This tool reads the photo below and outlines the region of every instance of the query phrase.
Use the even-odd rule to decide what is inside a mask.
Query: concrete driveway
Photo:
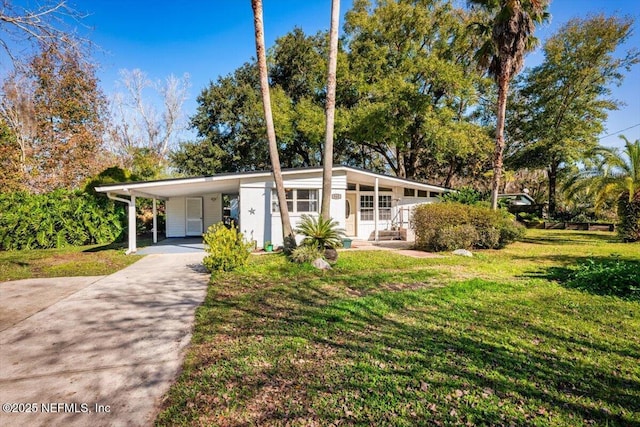
[[[60,285],[67,294],[60,298],[50,297],[49,305],[42,303],[27,304],[33,315],[13,317],[13,323],[0,332],[0,402],[3,406],[0,415],[0,426],[144,426],[152,423],[163,396],[178,373],[182,363],[185,347],[190,341],[195,309],[204,300],[208,278],[201,265],[202,253],[149,255],[132,265],[110,276],[94,278],[83,284],[75,283],[71,288]],[[0,308],[20,299],[14,286],[29,286],[24,283],[0,282]],[[24,298],[35,298],[34,293],[24,292]]]

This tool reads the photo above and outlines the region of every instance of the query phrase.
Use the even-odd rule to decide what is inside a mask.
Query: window
[[[360,219],[363,221],[375,221],[374,206],[374,195],[360,195]],[[392,195],[380,195],[378,198],[379,220],[390,220],[392,217],[392,213],[391,209],[392,205]]]
[[[418,197],[428,197],[428,192],[425,190],[418,190]]]
[[[295,203],[296,207],[296,212],[318,212],[318,190],[299,189],[295,190],[296,194],[296,199]]]
[[[361,220],[366,221],[374,221],[374,195],[361,195],[360,200]]]
[[[288,211],[291,212],[318,212],[318,190],[300,189],[285,189],[286,195]],[[277,193],[274,188],[272,191],[272,212],[279,212]]]
[[[429,195],[430,193],[430,197],[435,198],[440,196],[440,193],[436,192],[430,192]]]
[[[414,197],[415,195],[415,190],[411,188],[404,188],[404,196],[407,197]]]
[[[391,195],[379,195],[379,220],[391,220],[392,218],[391,211],[391,207],[392,199]]]

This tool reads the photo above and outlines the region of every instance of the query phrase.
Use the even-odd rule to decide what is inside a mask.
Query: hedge
[[[50,193],[40,194],[31,194],[24,192],[0,193],[0,249],[11,250],[61,247],[69,245],[103,244],[112,242],[118,239],[122,233],[125,214],[124,209],[103,198],[99,198],[87,193],[58,190]]]
[[[516,223],[511,214],[501,210],[494,211],[487,207],[457,203],[436,203],[419,205],[414,209],[411,220],[411,226],[415,233],[417,249],[433,251],[448,251],[458,249],[495,249],[500,248],[522,237],[524,233],[524,227]]]

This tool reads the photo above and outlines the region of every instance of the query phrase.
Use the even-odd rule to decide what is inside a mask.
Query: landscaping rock
[[[328,262],[321,258],[318,258],[312,262],[312,266],[313,266],[318,269],[323,270],[331,270],[332,268]]]
[[[468,257],[473,257],[473,253],[465,249],[458,249],[452,252],[454,253],[452,254],[456,255]]]
[[[331,263],[333,263],[337,262],[338,257],[338,253],[336,249],[328,248],[324,250],[324,256],[327,261]]]

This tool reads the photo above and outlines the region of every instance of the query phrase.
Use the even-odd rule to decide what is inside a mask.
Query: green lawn
[[[583,259],[604,259],[613,254],[640,264],[640,245],[613,243],[611,234],[530,230],[526,240],[499,251],[484,251],[474,258],[413,259],[388,252],[342,252],[335,270],[324,274],[307,267],[289,264],[279,255],[252,257],[251,265],[239,272],[220,275],[211,285],[205,304],[196,311],[197,323],[182,375],[169,393],[163,410],[155,421],[159,425],[477,425],[640,425],[640,303],[607,296],[599,296],[563,287],[554,280],[559,270],[570,269]]]
[[[69,247],[58,249],[7,251],[0,251],[0,281],[34,278],[84,276],[107,275],[119,270],[139,260],[139,256],[130,256],[124,255],[124,250],[118,245],[92,245],[94,246]]]

